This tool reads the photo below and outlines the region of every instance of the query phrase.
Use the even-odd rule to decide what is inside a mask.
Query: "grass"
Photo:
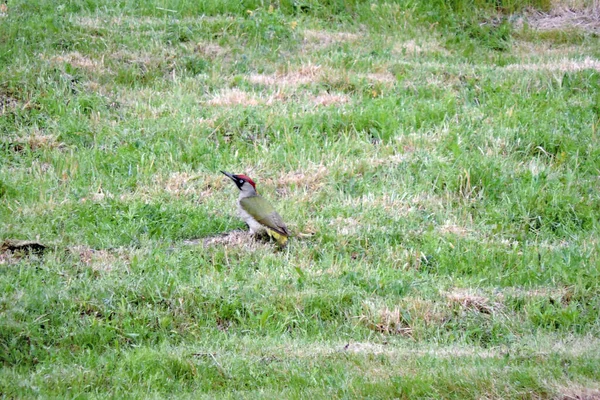
[[[43,254],[0,252],[0,395],[7,398],[60,397],[300,398],[329,396],[335,398],[597,398],[600,394],[600,260],[599,191],[600,55],[597,34],[566,27],[540,31],[515,19],[528,17],[520,2],[451,2],[279,2],[97,1],[51,2],[9,1],[0,21],[0,239],[36,240],[47,247]],[[256,180],[260,192],[274,203],[295,235],[285,249],[249,238],[235,212],[236,189],[219,173],[220,169],[247,174]],[[553,5],[530,1],[529,5],[545,11]]]

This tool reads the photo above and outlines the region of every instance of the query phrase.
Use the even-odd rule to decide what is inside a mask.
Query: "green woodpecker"
[[[234,175],[224,171],[220,171],[225,175],[231,179],[236,185],[240,191],[238,202],[238,213],[248,226],[251,234],[262,234],[266,232],[269,236],[275,238],[280,246],[284,247],[290,234],[286,226],[281,217],[270,203],[257,193],[254,180],[245,175]]]

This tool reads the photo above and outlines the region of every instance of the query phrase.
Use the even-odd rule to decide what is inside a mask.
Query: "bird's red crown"
[[[247,182],[253,186],[256,190],[255,183],[250,177],[249,177],[245,175],[241,174],[239,175],[235,175],[236,178],[243,180]]]

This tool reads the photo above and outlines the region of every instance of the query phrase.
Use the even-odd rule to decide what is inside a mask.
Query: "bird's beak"
[[[228,177],[234,181],[236,181],[236,180],[233,174],[223,171],[219,171],[221,172]]]

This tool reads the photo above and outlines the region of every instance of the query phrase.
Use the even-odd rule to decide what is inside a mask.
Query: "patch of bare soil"
[[[24,257],[30,255],[41,255],[46,250],[46,246],[36,241],[30,241],[11,239],[6,239],[0,246],[0,265],[5,264],[12,264]]]

